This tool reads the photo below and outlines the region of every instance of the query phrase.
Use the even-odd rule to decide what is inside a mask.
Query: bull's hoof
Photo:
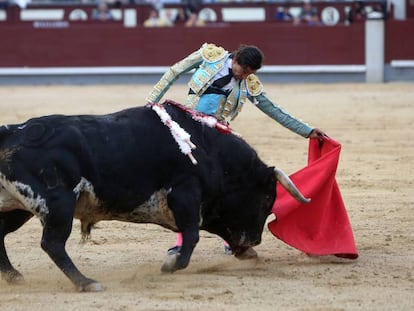
[[[81,292],[99,292],[104,291],[104,289],[102,285],[98,282],[93,282],[79,287],[78,290]]]
[[[176,265],[177,260],[180,254],[178,253],[173,253],[175,254],[167,255],[167,256],[162,265],[161,270],[164,273],[172,273],[176,271],[177,270]]]
[[[241,260],[245,260],[254,259],[258,257],[258,255],[256,251],[251,247],[250,247],[245,250],[245,251],[241,253],[235,254],[236,258],[240,259]]]
[[[25,281],[23,276],[16,270],[12,271],[10,271],[3,273],[2,274],[2,279],[4,279],[7,283],[12,284],[14,284],[18,285],[19,284],[23,284]]]
[[[227,255],[233,255],[233,251],[229,245],[224,245],[224,253]]]

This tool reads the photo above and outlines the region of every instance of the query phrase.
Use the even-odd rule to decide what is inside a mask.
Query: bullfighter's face
[[[242,66],[234,59],[233,58],[232,65],[232,70],[234,78],[238,80],[246,79],[247,77],[248,76],[253,73],[256,73],[257,70],[254,70],[247,66]]]

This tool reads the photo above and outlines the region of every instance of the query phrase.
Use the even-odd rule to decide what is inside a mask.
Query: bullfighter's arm
[[[250,74],[246,79],[246,84],[247,94],[248,99],[253,103],[261,110],[270,117],[285,127],[298,134],[306,138],[307,138],[312,134],[314,129],[308,125],[300,120],[296,118],[287,112],[279,106],[271,101],[263,92],[263,86],[261,82],[258,77],[254,74]],[[315,130],[320,131],[316,129]]]
[[[203,59],[200,50],[197,50],[182,60],[178,62],[169,68],[164,74],[159,81],[153,88],[147,97],[147,102],[158,103],[174,82],[184,73],[186,73],[193,69],[197,67],[202,63]]]
[[[256,102],[256,106],[262,111],[270,117],[285,127],[289,129],[297,134],[302,136],[308,138],[311,133],[313,128],[308,125],[290,114],[282,108],[268,99],[262,92],[260,95],[254,97],[254,102]]]

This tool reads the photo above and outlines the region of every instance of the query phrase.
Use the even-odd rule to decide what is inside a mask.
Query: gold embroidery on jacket
[[[251,74],[247,76],[246,81],[246,85],[248,93],[252,96],[256,96],[260,95],[263,91],[263,86],[261,82],[258,77],[254,74]]]
[[[224,48],[216,46],[215,44],[204,44],[201,53],[205,61],[210,62],[216,62],[224,58],[227,54],[228,53]]]

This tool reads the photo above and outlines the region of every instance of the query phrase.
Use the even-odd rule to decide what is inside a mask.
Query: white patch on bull
[[[80,181],[73,190],[73,191],[76,195],[76,199],[78,200],[81,193],[82,192],[86,192],[90,193],[97,201],[96,197],[92,183],[83,177],[82,177]]]
[[[42,220],[49,212],[46,202],[46,200],[39,195],[34,193],[34,192],[30,186],[17,181],[10,181],[6,178],[4,174],[0,172],[0,182],[3,187],[7,190],[10,196],[14,198],[21,203],[20,207],[23,207],[23,209],[27,210],[37,216]]]
[[[8,212],[17,209],[25,209],[21,202],[17,201],[0,183],[0,212]]]

